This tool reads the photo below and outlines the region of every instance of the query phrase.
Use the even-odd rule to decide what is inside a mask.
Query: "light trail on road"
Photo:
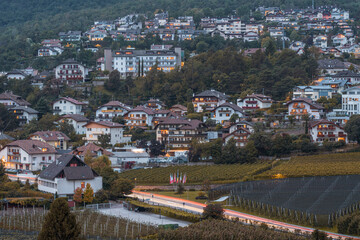
[[[174,197],[151,193],[138,191],[133,190],[132,196],[139,198],[142,198],[146,201],[154,203],[161,205],[192,212],[200,214],[203,212],[203,208],[207,206],[204,204],[184,199]],[[311,234],[315,229],[296,225],[269,219],[260,217],[254,215],[243,213],[228,209],[224,209],[224,215],[230,219],[235,218],[239,218],[239,220],[247,224],[258,224],[265,223],[270,227],[274,227],[277,229],[286,231],[295,232],[299,231],[303,233]],[[337,233],[330,232],[324,231],[328,236],[334,239],[356,239],[360,240],[360,237],[350,236]]]

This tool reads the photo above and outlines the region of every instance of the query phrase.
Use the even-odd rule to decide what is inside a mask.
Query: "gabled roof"
[[[96,122],[90,122],[84,125],[84,127],[85,127],[93,123],[101,125],[105,127],[111,128],[115,128],[124,127],[124,125],[118,123],[107,121],[100,121]]]
[[[125,105],[125,104],[118,101],[111,101],[101,106],[102,107],[108,106],[115,107],[119,107],[123,108],[127,110],[129,110],[132,108],[129,106]]]
[[[59,99],[54,102],[54,103],[59,101],[61,100],[65,100],[70,102],[76,105],[87,105],[86,103],[78,101],[78,100],[68,97],[60,97]]]
[[[360,86],[355,86],[350,88],[349,88],[343,91],[343,93],[347,93],[347,92],[356,90],[360,90]]]
[[[30,138],[34,136],[38,136],[39,137],[45,141],[56,141],[62,139],[66,141],[70,141],[70,138],[65,134],[59,131],[39,131],[30,135]]]
[[[76,156],[69,154],[64,154],[52,163],[38,175],[40,176],[38,177],[46,179],[53,180],[57,177],[65,178],[68,180],[84,180],[93,179],[99,175]],[[71,167],[69,163],[76,163],[78,166]]]
[[[307,98],[298,98],[294,99],[286,103],[286,105],[288,105],[295,102],[304,102],[317,109],[323,109],[325,108],[321,105],[312,101],[311,99]]]
[[[38,114],[39,112],[29,107],[25,106],[15,106],[17,107],[12,107],[11,110],[20,110],[26,112],[30,114]]]
[[[100,151],[101,151],[103,155],[109,156],[113,156],[114,154],[93,143],[87,143],[89,144],[76,148],[73,152],[72,150],[72,154],[83,156],[84,156],[87,154],[91,155],[92,156],[97,156],[97,152]]]
[[[56,152],[55,148],[50,145],[47,143],[41,141],[33,140],[19,140],[15,141],[6,145],[5,147],[18,147],[22,149],[29,154],[55,154]]]
[[[312,128],[318,125],[322,124],[326,124],[333,125],[341,129],[344,129],[333,122],[329,121],[325,119],[321,119],[319,120],[310,122],[309,125],[310,128]]]
[[[25,77],[28,76],[23,72],[19,70],[15,69],[7,73],[7,75],[13,74],[17,74],[21,75]]]
[[[349,71],[343,71],[339,72],[333,76],[333,78],[337,78],[342,77],[340,78],[347,77],[360,77],[360,74],[353,71],[347,70]]]
[[[229,96],[225,94],[215,90],[208,90],[204,91],[195,95],[194,97],[215,97],[217,98],[226,100]]]
[[[156,126],[163,125],[179,125],[180,129],[185,130],[189,130],[196,129],[202,127],[200,126],[205,124],[199,120],[195,119],[174,118],[165,118]]]
[[[240,113],[246,114],[242,111],[244,110],[238,106],[238,105],[226,102],[222,104],[215,108],[213,111],[217,111],[215,110],[222,107],[227,107],[231,108],[235,111],[242,112]]]
[[[132,112],[144,112],[148,114],[149,115],[153,115],[155,114],[154,110],[153,110],[149,108],[147,108],[143,106],[140,105],[136,107],[135,108],[130,110],[127,114],[127,115]]]
[[[245,97],[244,98],[244,99],[249,98],[255,98],[260,101],[266,103],[271,103],[272,101],[270,96],[268,96],[261,94],[253,94],[249,95]],[[271,100],[266,100],[264,99],[268,98]]]
[[[14,94],[10,91],[5,91],[5,92],[0,94],[0,100],[11,100],[18,104],[18,105],[23,106],[30,106],[31,104],[23,99],[19,96]]]
[[[323,60],[318,60],[318,68],[323,69],[344,69],[346,68],[343,62],[337,59],[321,59]]]
[[[72,119],[77,122],[88,122],[89,120],[89,119],[82,115],[78,114],[68,114],[63,116],[62,115],[61,119],[69,118]]]
[[[174,105],[169,109],[178,108],[183,111],[187,111],[187,107],[184,106],[179,104],[175,104],[177,105]]]
[[[241,127],[237,129],[231,133],[227,134],[224,134],[222,138],[225,139],[230,136],[233,135],[239,131],[243,131],[248,134],[250,135],[251,133],[250,131],[242,127]]]

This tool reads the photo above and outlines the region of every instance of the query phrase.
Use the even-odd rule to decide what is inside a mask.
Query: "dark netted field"
[[[251,200],[257,203],[264,204],[299,211],[306,213],[325,215],[335,213],[340,213],[350,207],[355,209],[360,200],[360,175],[348,175],[346,176],[335,176],[313,177],[294,178],[284,179],[243,182],[220,187],[214,190],[231,193],[232,199],[242,199]]]

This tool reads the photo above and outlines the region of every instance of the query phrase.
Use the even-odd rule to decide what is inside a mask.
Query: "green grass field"
[[[163,167],[148,169],[142,169],[130,170],[120,174],[122,178],[135,179],[137,184],[150,185],[168,185],[170,173],[182,173],[187,175],[187,184],[202,184],[205,180],[209,180],[213,184],[219,183],[220,184],[230,183],[242,181],[246,177],[250,177],[258,173],[271,168],[273,162],[269,161],[270,162],[262,162],[251,164],[216,165],[210,165],[202,166],[204,165],[190,166],[185,165],[179,166]]]
[[[265,179],[277,177],[292,177],[315,176],[321,176],[344,175],[360,174],[360,155],[359,151],[354,153],[348,153],[326,154],[308,156],[294,157],[289,161],[285,161],[271,169],[263,172],[255,176],[255,179]]]

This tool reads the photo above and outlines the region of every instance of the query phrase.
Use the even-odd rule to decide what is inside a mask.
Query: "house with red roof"
[[[230,139],[234,139],[237,147],[243,147],[246,145],[251,134],[250,130],[245,128],[240,125],[237,125],[237,128],[232,131],[232,132],[227,134],[223,134],[223,140],[224,144],[227,144]]]
[[[41,170],[45,168],[55,160],[56,154],[57,152],[54,147],[49,144],[48,143],[36,140],[17,140],[6,145],[0,152],[0,157],[6,168],[17,169],[21,169],[33,171]]]
[[[94,158],[102,156],[112,157],[114,154],[97,145],[93,143],[89,143],[87,144],[77,148],[70,153],[73,154],[77,156],[81,159],[84,160],[85,156],[89,156]]]
[[[335,142],[344,141],[342,142],[348,143],[348,139],[346,134],[343,128],[333,122],[323,119],[320,120],[311,122],[310,121],[309,128],[309,133],[311,137],[312,142],[321,143],[325,142],[323,141]]]
[[[32,134],[31,134],[29,138],[32,140],[36,140],[48,143],[56,149],[64,150],[68,149],[70,138],[65,134],[59,131],[38,131]]]
[[[84,115],[85,108],[87,107],[87,104],[85,103],[69,97],[62,97],[60,98],[54,102],[53,101],[52,107],[54,114],[64,115],[69,114],[77,114]]]

